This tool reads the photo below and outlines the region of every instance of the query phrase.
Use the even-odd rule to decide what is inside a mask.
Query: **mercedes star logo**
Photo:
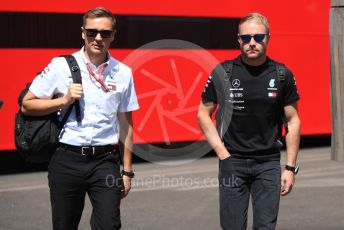
[[[234,79],[232,82],[232,86],[236,88],[240,86],[240,80],[238,79]]]

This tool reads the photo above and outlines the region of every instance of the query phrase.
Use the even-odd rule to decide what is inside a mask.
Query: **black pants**
[[[253,230],[274,230],[276,225],[279,207],[280,195],[280,185],[281,169],[279,160],[269,161],[260,161],[252,159],[243,159],[231,157],[220,162],[219,184],[220,202],[220,219],[221,227],[226,230],[246,230],[247,224],[247,212],[249,204],[250,194],[252,198],[253,216]]]
[[[114,151],[106,153],[102,153],[95,156],[84,156],[79,153],[68,150],[59,147],[52,158],[48,168],[48,174],[53,223],[53,230],[74,230],[78,229],[79,222],[83,211],[86,191],[88,193],[93,209],[90,223],[93,230],[109,230],[121,229],[120,214],[121,187],[122,183],[120,173],[120,154]]]

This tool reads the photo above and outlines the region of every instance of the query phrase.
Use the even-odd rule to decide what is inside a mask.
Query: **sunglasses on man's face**
[[[86,33],[86,34],[88,37],[92,37],[92,38],[97,36],[99,32],[99,34],[100,34],[102,38],[110,38],[113,32],[113,30],[105,30],[89,29],[85,29]]]
[[[243,35],[239,35],[239,36],[243,43],[248,43],[250,42],[253,37],[255,41],[258,42],[263,42],[264,38],[265,38],[266,34],[256,34],[254,35],[247,34]]]

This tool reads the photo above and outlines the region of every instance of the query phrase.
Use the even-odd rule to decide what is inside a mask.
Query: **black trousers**
[[[242,159],[234,157],[230,157],[220,162],[219,182],[220,208],[220,221],[222,229],[227,230],[246,230],[247,224],[247,212],[251,194],[253,213],[253,230],[275,230],[279,208],[280,194],[280,185],[281,169],[279,160],[265,161],[261,161],[253,159]]]
[[[62,148],[58,148],[52,158],[48,168],[48,176],[52,211],[53,227],[54,230],[77,230],[84,206],[85,196],[86,192],[88,193],[93,209],[90,223],[93,230],[113,230],[121,228],[120,213],[120,207],[122,180],[120,173],[120,154],[114,150],[110,152],[98,154],[94,156],[86,156],[79,153]]]

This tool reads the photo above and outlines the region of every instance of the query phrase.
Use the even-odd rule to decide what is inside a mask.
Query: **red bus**
[[[271,36],[268,52],[270,57],[286,64],[294,72],[301,97],[299,108],[302,121],[302,135],[331,134],[330,105],[330,67],[329,18],[330,0],[292,0],[283,2],[272,0],[248,0],[244,1],[224,0],[206,0],[202,1],[190,0],[152,0],[110,1],[98,0],[90,1],[78,0],[42,1],[11,0],[3,2],[0,6],[0,17],[3,22],[3,31],[0,40],[0,54],[1,72],[0,99],[3,103],[0,113],[0,150],[14,150],[14,116],[18,109],[17,98],[26,83],[31,81],[50,61],[53,57],[74,52],[83,46],[80,29],[83,13],[96,6],[106,6],[118,17],[117,37],[110,51],[113,56],[126,63],[133,69],[135,83],[141,109],[134,113],[134,143],[161,143],[186,142],[204,140],[197,124],[196,113],[200,100],[200,96],[210,72],[217,63],[237,56],[239,52],[237,38],[237,28],[240,18],[250,12],[260,12],[270,20]]]

